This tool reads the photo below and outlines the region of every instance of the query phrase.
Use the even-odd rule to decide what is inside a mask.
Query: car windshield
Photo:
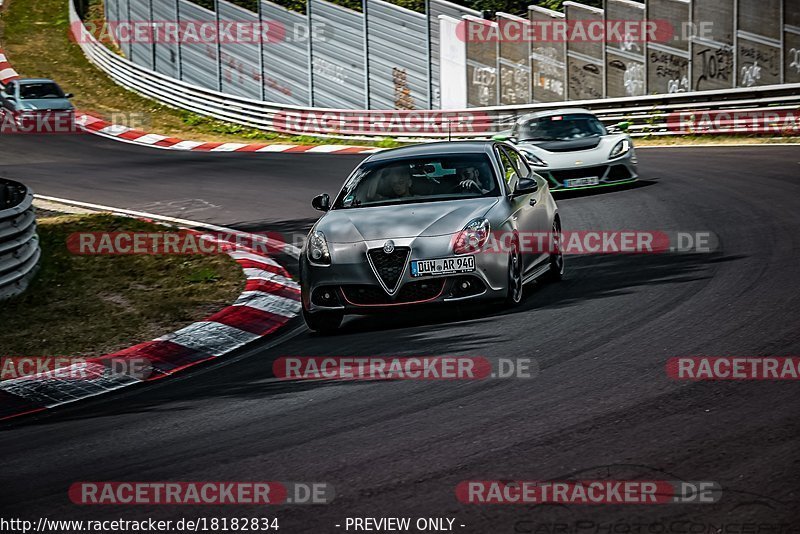
[[[421,158],[398,159],[365,163],[350,177],[334,203],[333,209],[346,209],[372,206],[405,204],[435,201],[464,199],[486,197],[499,195],[499,187],[488,154],[459,154]]]
[[[58,85],[52,82],[44,82],[42,83],[31,83],[20,85],[20,99],[61,99],[66,97]]]
[[[588,137],[605,135],[607,131],[600,121],[596,117],[586,114],[566,114],[530,119],[519,124],[519,141],[559,141],[579,139]]]

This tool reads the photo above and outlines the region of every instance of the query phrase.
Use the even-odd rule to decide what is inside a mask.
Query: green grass
[[[800,143],[800,137],[772,137],[753,135],[694,135],[672,136],[660,136],[653,135],[645,137],[638,137],[633,139],[635,145],[639,146],[660,145],[673,145],[677,146],[684,145],[723,144],[751,144]]]
[[[244,287],[244,275],[238,265],[227,255],[155,256],[134,255],[118,256],[83,256],[71,254],[66,245],[67,236],[75,232],[120,231],[168,232],[166,227],[133,219],[104,214],[65,215],[40,219],[38,231],[41,241],[42,257],[37,275],[25,293],[0,304],[0,338],[1,356],[97,356],[111,353],[135,344],[153,339],[205,318],[234,301]]]

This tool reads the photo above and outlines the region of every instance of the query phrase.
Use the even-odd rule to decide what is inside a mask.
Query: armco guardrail
[[[33,194],[29,188],[17,182],[0,179],[0,300],[14,296],[24,291],[35,273],[41,252],[36,231],[35,209],[32,204]]]
[[[97,41],[81,22],[74,5],[70,2],[70,20],[73,31],[82,32],[75,38],[88,58],[120,85],[164,104],[222,120],[266,130],[286,133],[356,139],[370,139],[386,137],[417,139],[481,138],[509,128],[515,118],[537,110],[559,108],[585,108],[594,111],[607,126],[627,120],[631,136],[658,135],[678,135],[723,129],[729,132],[749,133],[771,125],[777,120],[787,127],[769,129],[769,133],[784,132],[793,124],[793,134],[798,135],[798,110],[800,106],[800,83],[711,91],[550,103],[440,111],[370,110],[347,110],[280,105],[236,96],[196,86],[139,66],[115,53]],[[714,124],[703,126],[704,121],[693,116],[705,112],[714,112]],[[747,115],[748,120],[726,117],[724,113]]]

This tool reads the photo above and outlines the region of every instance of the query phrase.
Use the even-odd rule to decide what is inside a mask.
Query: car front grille
[[[625,165],[611,165],[608,176],[606,181],[618,181],[629,180],[632,176],[628,169]]]
[[[567,180],[580,178],[595,177],[602,179],[606,172],[608,166],[602,165],[601,166],[585,167],[576,169],[558,170],[550,171],[550,173],[557,182],[563,183]]]
[[[441,293],[446,279],[436,279],[411,282],[404,285],[393,299],[379,287],[374,285],[349,285],[340,287],[347,301],[354,305],[371,306],[416,303],[423,302],[434,299]]]
[[[387,253],[382,249],[372,249],[367,252],[371,263],[376,273],[389,292],[394,292],[403,273],[410,254],[410,248],[406,247],[396,247],[391,253]]]

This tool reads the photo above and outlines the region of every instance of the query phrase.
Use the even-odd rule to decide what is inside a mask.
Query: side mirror
[[[311,204],[314,209],[325,212],[329,211],[330,207],[330,198],[328,194],[324,193],[317,196],[312,200]]]
[[[514,192],[512,197],[516,197],[523,196],[528,194],[535,193],[538,189],[538,182],[533,178],[524,178],[520,179]]]
[[[65,93],[65,98],[69,99],[74,97],[74,94],[72,93]]]

